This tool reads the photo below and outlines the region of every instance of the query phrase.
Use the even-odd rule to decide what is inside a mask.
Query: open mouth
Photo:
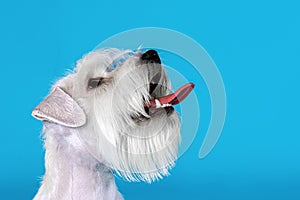
[[[150,66],[149,72],[154,69],[156,71],[154,76],[151,79],[149,87],[149,91],[150,97],[149,101],[144,103],[144,109],[148,116],[141,114],[131,118],[137,122],[146,120],[162,114],[167,116],[171,115],[174,111],[174,105],[178,104],[184,100],[190,93],[194,87],[194,83],[188,83],[179,88],[178,90],[173,93],[169,94],[167,90],[166,80],[164,80],[165,76],[162,71],[161,62],[157,52],[154,50],[149,50],[142,54],[141,58],[141,63],[146,64],[145,68]]]
[[[163,96],[156,98],[155,95],[151,95],[152,99],[150,99],[149,103],[144,103],[144,108],[146,112],[150,117],[151,118],[161,114],[162,113],[166,114],[168,116],[172,114],[174,110],[173,106],[178,104],[182,102],[190,93],[194,88],[194,84],[192,83],[187,83],[181,87],[173,93]],[[150,119],[145,116],[141,115],[132,119],[138,122]],[[150,93],[152,89],[153,91],[153,87],[158,87],[157,83],[156,86],[150,84]]]
[[[190,93],[193,89],[194,88],[194,84],[192,83],[187,83],[181,87],[175,92],[171,94],[150,100],[149,104],[146,104],[145,107],[148,107],[151,111],[151,109],[154,110],[160,108],[165,108],[178,104],[184,100]]]

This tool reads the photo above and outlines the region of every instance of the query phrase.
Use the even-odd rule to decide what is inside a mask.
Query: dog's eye
[[[93,78],[89,79],[88,83],[88,87],[89,89],[93,89],[99,87],[100,86],[102,82],[102,78]]]

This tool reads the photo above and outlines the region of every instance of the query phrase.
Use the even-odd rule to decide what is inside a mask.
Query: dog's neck
[[[81,148],[83,148],[79,140],[71,135],[62,137],[63,136],[54,135],[58,133],[52,133],[48,130],[45,140],[45,147],[46,151],[45,158],[45,164],[46,172],[44,176],[42,184],[34,200],[45,200],[52,199],[69,200],[73,199],[75,200],[80,199],[87,200],[85,199],[106,200],[119,200],[123,199],[117,189],[113,175],[109,168],[100,163],[98,163],[90,156],[82,153]],[[66,140],[72,140],[71,143],[76,144],[76,148],[72,145]]]

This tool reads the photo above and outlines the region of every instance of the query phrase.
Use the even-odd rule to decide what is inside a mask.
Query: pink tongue
[[[160,97],[156,99],[152,99],[147,106],[147,107],[156,108],[170,106],[178,104],[184,100],[190,93],[193,89],[194,88],[194,84],[192,83],[188,83],[181,87],[175,92],[166,96]]]

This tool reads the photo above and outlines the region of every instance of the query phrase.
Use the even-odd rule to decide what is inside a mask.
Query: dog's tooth
[[[157,99],[155,99],[155,102],[156,108],[161,108],[162,107],[161,102]]]

